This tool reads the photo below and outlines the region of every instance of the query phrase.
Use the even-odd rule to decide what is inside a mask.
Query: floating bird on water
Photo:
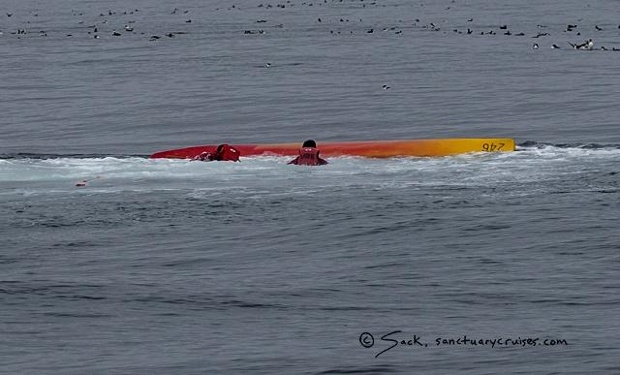
[[[581,44],[574,44],[569,42],[569,43],[574,49],[583,50],[592,50],[594,46],[592,39],[588,39],[588,40]]]

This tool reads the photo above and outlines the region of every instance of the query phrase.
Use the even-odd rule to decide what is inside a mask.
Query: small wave
[[[22,160],[26,159],[35,160],[64,159],[91,159],[114,158],[120,159],[137,158],[148,158],[148,155],[143,155],[137,154],[133,155],[129,154],[124,155],[112,154],[50,154],[28,153],[11,153],[9,154],[0,154],[0,160]]]
[[[605,150],[615,149],[620,150],[620,144],[609,144],[587,143],[552,143],[532,141],[528,140],[517,144],[517,149],[522,148],[535,148],[542,149],[549,148],[572,149],[600,150],[604,149]]]
[[[266,309],[287,309],[287,306],[280,304],[253,302],[236,299],[222,299],[215,297],[193,296],[167,297],[159,295],[159,296],[140,297],[127,300],[133,302],[151,304],[180,305],[195,309],[218,310],[227,310],[231,308]]]
[[[335,368],[317,373],[317,375],[342,374],[376,374],[391,373],[398,372],[396,369],[389,365],[374,365],[376,366],[361,367],[357,367]]]
[[[43,312],[42,315],[55,318],[107,318],[112,317],[112,315],[103,313],[70,313],[50,312]]]

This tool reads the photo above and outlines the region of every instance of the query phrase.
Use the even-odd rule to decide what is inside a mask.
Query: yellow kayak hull
[[[450,139],[398,140],[339,142],[317,142],[322,156],[326,157],[343,156],[355,156],[376,158],[405,157],[409,156],[420,157],[436,157],[478,152],[510,152],[515,151],[515,140],[508,138],[454,138]],[[230,144],[240,151],[241,156],[275,155],[288,156],[296,156],[301,145],[301,141],[296,143],[248,144]],[[151,155],[151,158],[171,158],[190,159],[205,151],[213,151],[218,145],[212,144],[157,152]]]

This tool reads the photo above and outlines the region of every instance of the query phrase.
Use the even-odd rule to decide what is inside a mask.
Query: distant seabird
[[[594,46],[592,39],[588,39],[580,49],[592,50]]]
[[[539,47],[540,46],[536,43],[534,43],[532,47],[534,49],[538,49]]]
[[[588,40],[581,44],[574,44],[569,42],[569,43],[574,49],[583,50],[592,50],[594,46],[592,39],[588,39]]]

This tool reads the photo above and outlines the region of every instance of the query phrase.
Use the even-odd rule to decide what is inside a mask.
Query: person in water
[[[306,140],[303,144],[299,151],[299,155],[293,160],[287,164],[300,165],[317,166],[329,164],[327,163],[329,162],[319,157],[320,152],[314,140]]]
[[[203,152],[192,159],[192,160],[205,161],[229,161],[238,162],[239,160],[240,152],[233,147],[227,144],[220,144],[215,151],[207,151]]]

